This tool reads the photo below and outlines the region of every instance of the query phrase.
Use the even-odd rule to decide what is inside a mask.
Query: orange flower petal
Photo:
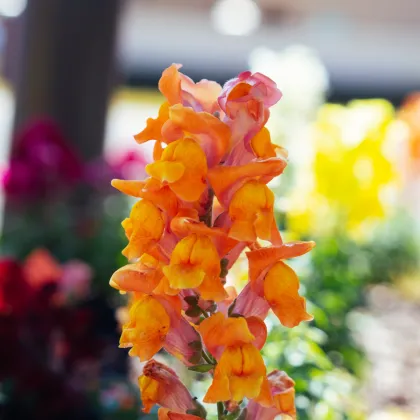
[[[240,188],[234,194],[229,206],[229,215],[232,221],[232,225],[229,232],[229,236],[239,241],[244,241],[253,242],[258,238],[266,240],[271,240],[272,225],[275,224],[273,212],[274,200],[274,195],[270,189],[263,183],[253,180],[246,183]]]
[[[173,64],[163,71],[160,79],[158,85],[160,91],[166,98],[170,105],[173,105],[181,102],[181,85],[180,72],[177,70],[182,66],[179,64]]]
[[[184,131],[187,136],[194,138],[202,148],[206,154],[209,167],[217,165],[228,150],[231,135],[230,128],[216,117],[206,112],[195,112],[192,108],[184,107],[180,105],[171,106],[169,113],[171,122],[177,127]],[[168,133],[167,137],[171,140],[176,140],[176,137],[172,139],[170,133],[172,130],[172,136],[176,136],[179,133],[167,124],[164,128]]]
[[[217,281],[220,271],[220,263],[219,256],[215,247],[210,238],[202,235],[192,234],[178,242],[173,251],[171,256],[170,265],[164,268],[163,270],[169,281],[171,287],[179,289],[195,288],[201,285],[205,281]]]
[[[150,248],[157,243],[163,233],[165,225],[161,211],[152,203],[147,200],[139,200],[132,208],[130,215],[130,223],[125,222],[125,225],[129,225],[131,233],[129,236],[129,243],[123,251],[122,253],[130,260],[136,258],[138,258]]]
[[[129,292],[135,291],[145,293],[150,293],[157,287],[163,276],[163,274],[161,270],[159,261],[147,254],[143,254],[138,263],[129,264],[117,270],[112,276],[110,280],[110,285],[118,290]]]
[[[274,405],[281,414],[286,414],[290,416],[294,419],[296,418],[295,397],[295,388],[294,390],[295,383],[285,372],[281,371],[275,370],[268,375],[268,379],[272,390]]]
[[[218,166],[208,170],[208,177],[213,189],[220,202],[224,203],[226,200],[226,194],[228,189],[233,185],[239,181],[247,179],[252,179],[259,180],[263,183],[266,183],[282,173],[287,164],[285,160],[281,158],[273,158],[259,161],[255,161],[239,166]]]
[[[231,399],[231,394],[229,386],[229,379],[227,375],[219,375],[214,377],[212,383],[207,391],[203,399],[203,402],[208,403],[216,403],[220,401],[226,401]]]
[[[249,265],[249,278],[251,282],[255,283],[258,278],[276,262],[283,259],[294,258],[303,255],[312,250],[315,246],[315,242],[311,241],[306,242],[300,241],[285,243],[279,246],[262,248],[255,250],[246,253]]]
[[[162,185],[160,181],[152,178],[150,178],[146,181],[112,179],[111,184],[112,186],[127,195],[146,199],[150,201],[162,210],[167,212],[170,217],[174,216],[178,210],[178,200],[176,196],[168,186]]]
[[[111,185],[118,190],[123,193],[130,196],[137,197],[142,197],[142,191],[145,185],[145,181],[131,180],[126,180],[114,179],[111,181]]]
[[[215,82],[206,80],[202,80],[196,83],[178,70],[183,66],[179,64],[173,64],[162,72],[162,76],[159,82],[159,89],[171,105],[178,104],[182,104],[190,107],[196,110],[205,111],[211,113],[215,112],[218,108],[217,99],[222,89],[220,85]]]
[[[252,149],[256,157],[265,159],[273,157],[276,157],[276,146],[271,143],[271,136],[269,131],[265,126],[251,139],[250,144]]]
[[[151,176],[158,179],[163,182],[173,183],[181,179],[184,174],[185,170],[185,166],[181,162],[165,161],[157,161],[147,165],[146,168],[147,173]]]
[[[212,236],[227,237],[226,233],[222,229],[209,227],[203,222],[199,221],[197,210],[189,209],[189,214],[185,213],[183,208],[183,212],[178,214],[171,222],[170,228],[177,236],[181,237],[186,236],[193,233]]]
[[[172,142],[164,149],[160,160],[146,166],[145,171],[154,178],[162,182],[167,182],[169,186],[180,199],[190,202],[198,200],[201,195],[207,187],[205,180],[207,172],[207,166],[205,154],[200,147],[194,140],[186,138]]]
[[[270,407],[273,403],[273,399],[270,388],[270,384],[267,378],[267,377],[264,376],[262,381],[260,394],[253,400],[264,407]]]
[[[170,286],[169,281],[166,276],[163,275],[163,276],[160,281],[156,287],[152,292],[156,295],[165,295],[174,296],[178,294],[179,290]]]
[[[151,118],[147,119],[146,128],[142,131],[136,135],[134,137],[137,142],[141,144],[146,142],[150,140],[156,140],[160,144],[161,141],[166,141],[162,135],[162,128],[164,124],[169,118],[169,106],[168,102],[164,102],[160,107],[158,115],[156,119]]]
[[[255,339],[254,335],[250,332],[247,322],[245,318],[239,317],[227,318],[220,312],[218,312],[201,322],[198,328],[205,344],[209,351],[216,357],[220,354],[220,349],[218,347],[238,345],[253,342]]]
[[[291,328],[298,325],[303,321],[309,321],[314,318],[306,312],[306,300],[298,294],[299,286],[299,281],[297,276],[293,269],[281,261],[273,265],[264,278],[264,292],[265,298],[276,315],[284,326]]]
[[[159,382],[150,377],[142,376],[139,379],[139,388],[140,388],[143,407],[142,411],[148,414],[159,399]]]
[[[199,267],[195,266],[190,266],[178,264],[178,265],[173,264],[164,268],[164,272],[169,281],[170,287],[177,289],[196,288],[203,282],[205,275],[205,271]]]
[[[203,401],[208,403],[212,403],[229,400],[239,401],[245,398],[255,398],[260,395],[263,382],[266,375],[266,369],[262,357],[257,349],[251,344],[245,344],[240,346],[227,347],[223,353],[216,367],[213,381]]]
[[[170,326],[170,317],[160,302],[152,296],[144,295],[134,302],[129,310],[130,321],[123,326],[123,330],[120,341],[120,347],[132,347],[129,355],[138,356],[142,362],[148,360],[161,349],[163,345]]]

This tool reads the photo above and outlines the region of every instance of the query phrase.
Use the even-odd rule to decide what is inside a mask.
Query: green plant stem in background
[[[218,401],[217,406],[218,419],[221,420],[223,419],[223,414],[224,410],[223,403]]]

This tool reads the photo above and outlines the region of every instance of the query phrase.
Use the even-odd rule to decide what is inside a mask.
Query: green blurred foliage
[[[361,391],[361,384],[367,361],[362,350],[353,337],[349,316],[354,309],[365,306],[366,289],[372,284],[393,282],[400,276],[415,271],[418,267],[418,249],[411,223],[406,217],[401,216],[379,224],[366,242],[360,243],[348,237],[344,231],[337,230],[334,235],[315,239],[317,246],[311,253],[304,257],[289,261],[301,278],[301,292],[307,297],[309,310],[314,316],[314,322],[302,324],[294,329],[288,329],[278,325],[277,319],[273,319],[271,330],[263,352],[269,369],[283,369],[296,381],[296,403],[300,420],[360,420],[366,418]]]
[[[92,284],[92,291],[111,296],[115,295],[109,286],[108,280],[113,272],[125,263],[125,258],[120,254],[127,242],[120,223],[129,212],[128,200],[121,195],[113,194],[105,197],[100,197],[82,210],[78,207],[61,202],[49,202],[43,205],[31,206],[24,211],[16,212],[16,217],[10,214],[7,220],[8,225],[4,231],[0,240],[0,254],[14,257],[22,261],[32,251],[37,248],[47,248],[54,257],[61,262],[66,262],[73,259],[79,259],[90,265],[94,273]]]

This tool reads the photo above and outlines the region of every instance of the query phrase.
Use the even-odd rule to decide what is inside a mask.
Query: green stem
[[[223,403],[221,402],[217,402],[217,407],[218,419],[221,420],[223,419],[223,414],[224,410]]]
[[[199,308],[204,317],[207,318],[209,317],[208,313],[206,311],[200,307]]]
[[[214,360],[213,362],[211,359],[203,349],[202,352],[202,356],[206,362],[210,364],[214,364]]]

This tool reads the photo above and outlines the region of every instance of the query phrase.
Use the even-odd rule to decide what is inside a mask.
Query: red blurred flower
[[[32,296],[33,291],[32,289],[25,279],[21,265],[12,259],[5,258],[0,261],[0,315],[7,315],[11,313],[18,315],[22,314],[27,308]]]

